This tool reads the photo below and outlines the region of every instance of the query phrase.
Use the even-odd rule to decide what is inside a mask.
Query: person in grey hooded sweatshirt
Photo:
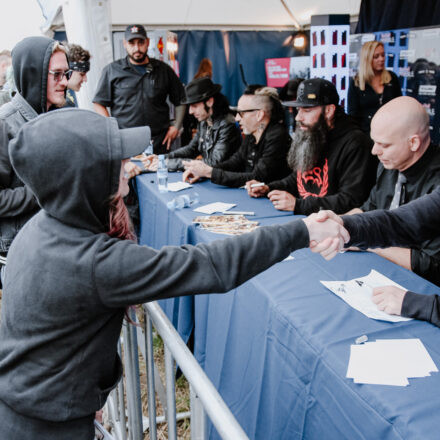
[[[0,107],[0,256],[6,255],[14,237],[28,219],[34,215],[39,209],[35,198],[27,186],[22,183],[15,173],[9,160],[8,149],[9,141],[14,138],[21,126],[39,115],[52,109],[64,106],[65,102],[65,90],[67,86],[67,80],[70,75],[65,50],[59,43],[52,39],[45,37],[29,37],[24,39],[15,46],[12,52],[12,62],[15,83],[18,91],[10,102]],[[44,132],[37,135],[44,137]]]
[[[88,440],[93,438],[94,413],[103,406],[110,391],[121,378],[121,367],[117,346],[126,306],[181,295],[228,291],[285,258],[294,250],[308,245],[310,240],[318,240],[345,232],[337,223],[329,223],[327,230],[315,236],[315,223],[305,219],[295,220],[285,224],[263,227],[252,233],[194,246],[167,246],[159,250],[137,244],[129,239],[128,215],[122,200],[129,188],[122,168],[128,158],[142,152],[150,136],[149,127],[118,129],[117,121],[86,110],[65,109],[43,115],[24,125],[10,145],[11,162],[18,176],[32,191],[42,209],[20,230],[10,249],[6,268],[0,323],[0,438],[11,440],[25,439]]]

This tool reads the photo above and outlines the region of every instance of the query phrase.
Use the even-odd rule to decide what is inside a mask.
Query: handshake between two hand
[[[303,220],[308,229],[310,238],[310,249],[316,253],[320,253],[322,257],[328,260],[332,258],[343,249],[345,244],[349,241],[350,237],[348,231],[344,228],[342,219],[332,211],[325,210],[314,214],[312,214]]]

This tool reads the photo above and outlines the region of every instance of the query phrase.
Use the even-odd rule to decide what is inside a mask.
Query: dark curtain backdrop
[[[422,27],[440,25],[440,1],[434,0],[362,0],[359,15],[359,19],[355,33],[366,33],[394,29]]]
[[[179,47],[178,57],[181,82],[186,84],[191,80],[196,72],[201,59],[205,57],[210,58],[213,64],[213,81],[222,85],[222,93],[226,95],[232,106],[236,104],[245,87],[241,79],[239,64],[243,65],[246,81],[250,84],[257,83],[266,84],[265,65],[265,58],[279,58],[310,54],[297,52],[291,45],[283,46],[284,41],[292,33],[288,31],[232,31],[228,32],[230,52],[229,64],[226,59],[222,33],[218,31],[177,31]]]

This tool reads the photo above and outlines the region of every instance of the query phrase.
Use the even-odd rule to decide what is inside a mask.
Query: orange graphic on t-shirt
[[[328,161],[326,158],[323,168],[317,167],[303,173],[297,170],[297,185],[299,194],[303,199],[310,196],[317,197],[323,197],[327,195],[328,189]],[[310,182],[316,185],[319,190],[319,193],[311,193],[305,189],[304,184],[310,183]]]

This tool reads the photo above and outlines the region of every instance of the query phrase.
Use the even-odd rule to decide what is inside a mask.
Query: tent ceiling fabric
[[[144,0],[110,0],[112,22],[114,26],[121,26],[133,23],[144,23],[150,28],[160,27],[197,29],[202,28],[277,28],[290,28],[294,26],[293,21],[279,0],[162,0],[158,1]],[[298,22],[303,26],[309,26],[311,15],[332,14],[349,14],[356,17],[359,12],[361,0],[285,0],[286,4]]]

